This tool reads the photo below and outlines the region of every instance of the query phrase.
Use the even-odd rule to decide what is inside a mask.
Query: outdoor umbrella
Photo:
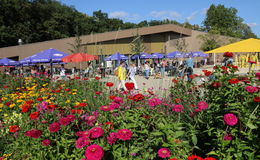
[[[4,59],[0,59],[0,65],[3,66],[14,66],[19,65],[19,62],[6,58],[2,58]]]
[[[195,52],[192,52],[191,55],[193,57],[208,57],[209,55],[199,51]]]
[[[151,55],[147,53],[142,53],[134,55],[130,58],[134,60],[135,59],[149,59],[153,58],[152,55]]]
[[[183,58],[183,54],[181,52],[177,51],[169,53],[166,55],[166,58]]]
[[[30,57],[31,61],[31,63],[40,63],[57,62],[61,62],[61,59],[66,56],[67,56],[69,55],[65,53],[51,48],[46,50],[45,50],[41,52],[37,53],[34,55]]]
[[[165,55],[160,53],[153,53],[152,56],[152,58],[157,59],[161,59],[165,57]]]
[[[62,58],[61,60],[64,62],[82,62],[89,61],[98,60],[98,56],[93,55],[89,54],[81,53],[76,53],[72,54]]]
[[[105,58],[104,60],[107,61],[120,60],[128,60],[128,57],[124,55],[119,53],[120,52],[118,52],[114,54]]]

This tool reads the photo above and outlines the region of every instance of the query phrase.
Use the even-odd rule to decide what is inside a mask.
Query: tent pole
[[[213,53],[214,55],[214,67],[216,64],[216,57],[215,53]]]

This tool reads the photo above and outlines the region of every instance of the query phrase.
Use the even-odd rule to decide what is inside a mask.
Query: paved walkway
[[[155,79],[154,77],[150,77],[148,80],[146,79],[142,76],[137,76],[135,77],[139,88],[141,90],[153,89],[155,92],[160,93],[167,89],[173,84],[172,79],[175,77],[170,77],[166,76],[162,79]],[[201,71],[207,69],[208,70],[212,71],[213,70],[213,66],[212,65],[210,66],[206,66],[202,68],[195,68],[194,70],[194,74],[200,75],[204,75],[205,74]],[[112,82],[115,84],[114,87],[117,87],[118,83],[118,79],[114,76],[109,75],[105,77],[107,78],[103,78],[102,81],[107,82]],[[248,72],[248,68],[240,68],[238,72],[236,73],[241,74],[245,74]],[[198,77],[194,79],[197,84],[201,84],[203,79],[200,77]],[[260,71],[260,67],[256,68],[255,67],[254,71]],[[125,81],[128,82],[130,82],[130,80]]]

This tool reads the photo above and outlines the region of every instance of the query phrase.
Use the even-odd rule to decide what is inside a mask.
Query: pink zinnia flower
[[[158,156],[162,158],[166,158],[171,156],[171,153],[169,149],[167,148],[162,148],[158,150]]]
[[[102,147],[98,145],[94,144],[93,144],[89,146],[88,146],[85,152],[85,156],[87,159],[88,160],[100,160],[102,159],[104,155],[104,151]]]
[[[92,139],[98,138],[103,136],[104,132],[104,130],[100,127],[94,127],[96,128],[92,128],[89,132],[90,132],[90,138],[94,138]]]
[[[76,148],[82,148],[89,144],[90,144],[90,142],[88,138],[86,137],[81,137],[77,139],[76,142]]]
[[[237,117],[232,113],[228,113],[224,115],[224,120],[227,125],[232,126],[236,125],[238,121]]]
[[[112,132],[112,134],[111,132],[107,138],[108,144],[112,145],[113,144],[116,142],[117,138],[117,133],[116,132]]]
[[[197,106],[199,110],[204,110],[208,108],[208,106],[207,102],[203,101],[198,102],[198,105]]]
[[[116,97],[112,100],[115,102],[121,104],[119,103],[123,103],[123,98],[119,97]]]
[[[255,76],[259,78],[260,76],[260,72],[256,72]]]
[[[60,130],[60,126],[59,123],[55,122],[51,124],[50,123],[49,130],[50,132],[55,133],[53,132],[58,132]]]
[[[49,139],[46,139],[42,141],[42,145],[45,146],[49,146],[51,142]]]
[[[258,92],[258,88],[253,86],[247,86],[244,88],[248,91],[246,92],[253,93]]]
[[[232,139],[232,135],[230,134],[225,134],[224,136],[224,140],[227,141],[233,140]]]
[[[74,115],[68,115],[67,117],[69,120],[71,122],[77,119],[76,118]]]
[[[93,126],[96,121],[96,116],[89,116],[87,117],[86,118],[86,122],[88,126]]]
[[[178,104],[176,105],[174,105],[172,109],[172,111],[177,112],[182,112],[184,108],[182,105]]]
[[[109,108],[116,109],[120,107],[120,104],[118,103],[112,102],[109,106],[111,107]]]
[[[66,117],[61,118],[59,120],[59,124],[64,125],[62,126],[66,126],[70,123],[70,119]]]
[[[129,140],[131,140],[132,136],[132,134],[131,130],[127,129],[120,129],[117,133],[117,138],[124,141]]]
[[[148,103],[150,107],[154,107],[161,104],[163,102],[158,98],[151,98],[153,99],[149,99],[148,102]]]

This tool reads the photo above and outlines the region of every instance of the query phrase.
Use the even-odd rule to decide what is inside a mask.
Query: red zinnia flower
[[[132,99],[137,102],[143,100],[144,99],[144,95],[140,94],[137,94],[133,96]]]
[[[70,89],[63,89],[66,91],[70,91]]]
[[[36,112],[31,113],[30,115],[30,119],[35,120],[38,118],[39,114],[40,113],[36,111]]]
[[[25,136],[27,136],[33,138],[38,138],[42,135],[42,131],[37,129],[33,129],[25,132]]]
[[[29,111],[31,107],[29,106],[31,105],[25,104],[22,106],[22,111],[20,111],[24,113]]]
[[[102,93],[100,91],[96,91],[96,95],[100,95]]]
[[[107,82],[106,85],[107,87],[111,87],[115,84],[111,82]]]
[[[180,99],[179,98],[175,98],[175,102],[178,103],[180,103]]]
[[[9,132],[14,133],[20,130],[19,126],[15,125],[13,125],[9,127]]]
[[[129,91],[134,89],[134,83],[128,82],[124,84],[126,85],[124,86],[128,89],[126,90],[130,90]]]
[[[114,95],[110,96],[109,97],[110,100],[115,100],[113,99],[117,96],[112,96]]]
[[[209,76],[213,73],[207,70],[202,70],[202,73],[203,71],[205,76]]]
[[[178,80],[176,79],[172,79],[173,84],[174,83],[178,83]]]
[[[193,156],[189,156],[188,159],[189,160],[202,160],[204,159],[200,157],[195,155],[191,155]]]
[[[225,52],[223,56],[226,57],[233,57],[233,53],[231,52]]]
[[[60,130],[60,126],[59,123],[55,122],[51,124],[50,123],[49,130],[50,132],[54,133],[59,131]]]
[[[219,82],[213,82],[212,85],[212,87],[217,88],[221,87],[221,83]]]
[[[26,100],[26,104],[32,104],[34,102],[31,100],[27,101]]]
[[[44,99],[40,97],[35,100],[39,101],[42,101]]]
[[[84,103],[80,103],[79,105],[80,107],[84,107],[88,104]]]
[[[237,78],[233,78],[229,80],[228,80],[230,84],[235,84],[239,83],[239,80]]]
[[[97,76],[96,75],[95,79],[98,80],[101,78]]]
[[[258,96],[256,97],[254,97],[253,101],[256,102],[260,102],[260,97]]]
[[[212,157],[207,157],[203,160],[218,160]]]

